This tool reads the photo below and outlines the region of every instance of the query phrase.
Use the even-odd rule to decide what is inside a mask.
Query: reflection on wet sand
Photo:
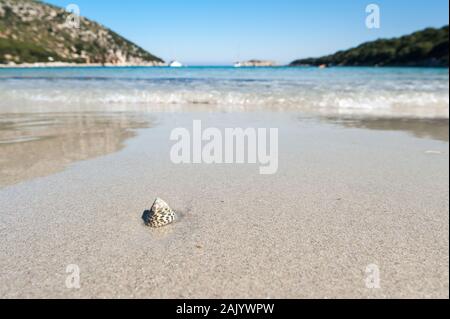
[[[119,113],[85,113],[65,114],[61,113],[55,114],[45,113],[47,114],[0,114],[0,187],[14,184],[25,180],[50,174],[64,169],[67,165],[76,161],[83,160],[115,152],[121,149],[125,140],[135,135],[133,129],[149,127],[151,123],[135,115]]]
[[[419,138],[424,138],[448,142],[449,140],[449,119],[407,119],[385,118],[334,118],[328,117],[325,121],[351,128],[360,128],[372,130],[393,131],[402,131]]]

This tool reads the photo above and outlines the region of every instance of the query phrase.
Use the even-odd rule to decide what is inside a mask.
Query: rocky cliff
[[[34,0],[0,0],[0,64],[49,63],[73,63],[115,65],[156,65],[163,64],[163,60],[155,56],[98,23],[82,17],[77,20],[63,9]]]

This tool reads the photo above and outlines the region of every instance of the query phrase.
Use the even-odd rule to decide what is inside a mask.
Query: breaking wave
[[[343,70],[338,69],[322,70],[291,70],[277,69],[258,71],[217,70],[211,69],[177,71],[175,74],[167,74],[168,71],[148,70],[144,75],[142,70],[130,70],[125,74],[102,70],[97,71],[93,70],[82,76],[72,70],[70,74],[65,71],[50,71],[38,73],[6,74],[0,69],[0,112],[15,111],[32,108],[37,110],[56,111],[72,110],[79,108],[86,110],[119,110],[172,111],[185,110],[230,111],[251,111],[255,110],[317,112],[323,114],[369,115],[418,117],[425,118],[449,118],[449,93],[448,70],[431,70],[409,69],[402,71],[395,69],[376,70],[359,68]]]

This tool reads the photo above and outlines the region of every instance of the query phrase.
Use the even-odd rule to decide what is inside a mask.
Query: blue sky
[[[72,2],[78,5],[82,15],[95,20],[166,60],[176,59],[189,64],[229,64],[237,60],[245,60],[253,58],[274,60],[280,63],[287,63],[297,58],[329,54],[341,49],[346,49],[364,42],[382,37],[390,37],[402,35],[430,26],[440,27],[448,23],[449,0],[339,0],[173,0],[47,0],[46,2],[64,7]],[[365,9],[369,3],[379,4],[381,11],[381,29],[367,29],[365,25],[366,14]]]

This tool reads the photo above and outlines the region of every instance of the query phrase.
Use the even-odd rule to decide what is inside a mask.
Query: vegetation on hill
[[[449,29],[448,25],[438,29],[432,28],[428,28],[403,37],[390,39],[382,39],[375,41],[362,44],[355,48],[319,58],[311,58],[296,60],[289,65],[293,66],[314,65],[312,66],[327,65],[350,66],[426,66],[449,67]]]
[[[0,64],[47,62],[55,61],[73,63],[130,64],[153,64],[164,63],[161,59],[149,53],[138,46],[99,24],[82,17],[80,19],[80,28],[74,28],[67,24],[66,20],[69,14],[64,9],[34,0],[0,0]]]

